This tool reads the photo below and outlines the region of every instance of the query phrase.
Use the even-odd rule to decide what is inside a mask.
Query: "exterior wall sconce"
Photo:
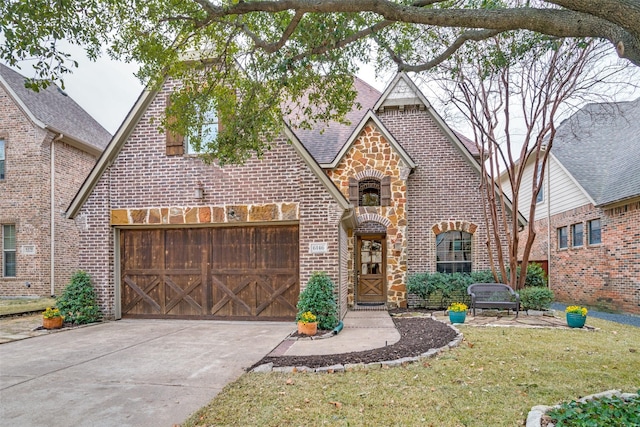
[[[204,191],[203,184],[200,182],[198,182],[197,186],[194,191],[194,198],[200,200],[202,200],[204,197]]]

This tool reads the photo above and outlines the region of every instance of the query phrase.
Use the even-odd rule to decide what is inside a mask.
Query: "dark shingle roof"
[[[598,103],[588,104],[562,123],[558,128],[551,151],[598,205],[605,205],[640,195],[640,98],[634,101],[614,103]]]
[[[305,147],[319,164],[331,163],[339,152],[368,110],[372,108],[380,97],[381,93],[371,86],[358,78],[354,78],[354,88],[357,92],[355,102],[361,105],[360,109],[354,107],[346,116],[346,119],[350,121],[350,125],[345,125],[335,122],[331,122],[324,126],[320,125],[312,130],[298,129],[294,131],[297,136]]]
[[[477,147],[475,141],[471,140],[461,133],[457,131],[453,130],[453,132],[467,149],[474,157],[478,157],[480,156],[480,152]]]
[[[25,77],[4,65],[0,63],[0,75],[24,105],[34,117],[45,125],[63,133],[72,138],[93,146],[102,151],[111,139],[111,134],[73,100],[54,84],[45,89],[35,92],[24,87]]]

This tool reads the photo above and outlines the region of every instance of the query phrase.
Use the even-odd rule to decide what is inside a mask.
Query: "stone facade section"
[[[282,137],[271,143],[272,148],[260,159],[252,157],[242,165],[208,165],[195,155],[166,156],[165,135],[158,130],[159,117],[165,112],[167,95],[171,92],[173,84],[168,82],[154,98],[112,164],[107,168],[79,214],[88,225],[80,237],[82,247],[80,263],[93,277],[99,290],[101,306],[109,318],[117,317],[119,300],[119,279],[115,265],[118,252],[114,246],[119,234],[118,227],[132,227],[134,219],[145,221],[143,225],[184,227],[225,224],[237,226],[283,221],[298,223],[299,233],[300,287],[304,288],[313,271],[325,271],[338,287],[345,272],[341,271],[339,225],[344,211],[286,139]],[[309,243],[322,242],[327,244],[328,254],[309,253]],[[195,188],[203,189],[203,198],[195,198]]]
[[[299,221],[299,203],[278,203],[223,206],[202,206],[151,208],[117,209],[111,209],[110,223],[112,226],[135,225],[180,224],[190,225],[195,224],[213,224],[247,222],[252,223],[283,221]],[[213,217],[211,211],[216,212]]]
[[[605,209],[594,207],[591,203],[550,217],[551,230],[546,217],[535,222],[536,235],[530,256],[532,260],[549,260],[549,282],[557,300],[573,305],[580,304],[615,311],[640,314],[640,234],[638,226],[640,222],[640,201],[613,208]],[[588,220],[601,219],[601,244],[591,245],[587,241]],[[583,224],[584,238],[582,246],[572,246],[571,225],[579,223]],[[563,249],[558,248],[558,231],[559,227],[568,227],[568,247]],[[528,233],[526,228],[520,236],[520,254],[522,254]],[[550,244],[546,245],[548,235]]]
[[[405,305],[406,297],[407,250],[408,244],[406,235],[407,221],[406,215],[407,185],[406,178],[402,178],[403,173],[408,167],[373,122],[369,122],[364,127],[358,137],[334,169],[326,171],[328,175],[345,196],[349,196],[349,178],[360,180],[370,178],[380,179],[390,176],[391,202],[389,206],[378,206],[356,207],[358,223],[374,222],[380,224],[386,231],[387,252],[386,257],[386,282],[387,304],[391,306]],[[349,306],[356,302],[355,287],[355,275],[352,267],[349,279]],[[350,267],[355,266],[356,234],[350,236]]]
[[[0,262],[0,296],[47,296],[51,295],[51,164],[51,151],[52,143],[58,134],[38,128],[4,89],[0,86],[0,137],[5,143],[5,179],[0,180],[0,261],[2,258],[2,225],[14,225],[16,232],[16,277],[6,277]],[[65,218],[64,213],[75,194],[96,161],[96,157],[61,141],[54,141],[53,145],[55,164],[53,216],[54,220],[54,294],[60,294],[78,267],[79,247],[78,229],[75,222]]]

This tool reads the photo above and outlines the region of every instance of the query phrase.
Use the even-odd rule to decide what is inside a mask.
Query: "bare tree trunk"
[[[455,85],[446,84],[441,85],[447,92],[449,99],[472,125],[476,144],[481,156],[481,185],[484,221],[487,228],[487,243],[488,257],[494,277],[507,282],[516,290],[525,285],[527,265],[536,236],[535,217],[537,197],[543,185],[544,173],[556,131],[555,123],[561,107],[574,98],[583,100],[601,80],[588,71],[603,57],[602,46],[596,43],[586,43],[581,40],[564,41],[550,48],[529,47],[530,50],[505,65],[497,66],[490,61],[503,54],[506,58],[519,42],[498,36],[483,45],[493,55],[478,61],[468,61],[466,56],[459,54],[445,72],[455,75]],[[519,208],[522,204],[528,206],[527,236],[521,258],[521,274],[518,274],[520,232],[523,225]],[[524,125],[523,135],[517,138],[511,126],[517,115]],[[522,188],[530,184],[531,200],[522,200]],[[527,168],[534,168],[531,183],[525,181]],[[505,191],[511,191],[511,206],[507,204]],[[519,105],[519,113],[511,112],[512,105]],[[609,75],[615,75],[620,69],[609,69]],[[504,127],[498,132],[500,123]]]

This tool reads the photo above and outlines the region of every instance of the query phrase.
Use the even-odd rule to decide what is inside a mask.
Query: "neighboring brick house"
[[[25,77],[0,63],[0,296],[52,295],[60,292],[78,266],[78,231],[73,221],[65,219],[64,212],[110,139],[110,134],[59,88],[53,85],[37,93],[24,87]]]
[[[469,271],[489,268],[485,242],[487,234],[482,212],[478,155],[471,141],[458,138],[438,115],[408,76],[399,73],[382,94],[356,78],[357,102],[363,107],[349,112],[350,126],[332,123],[323,129],[293,131],[288,127],[262,159],[253,158],[241,166],[206,165],[197,156],[186,154],[183,138],[157,132],[158,118],[165,110],[174,83],[167,82],[161,90],[144,92],[68,209],[68,216],[81,223],[82,267],[92,275],[104,312],[113,317],[131,316],[257,319],[292,319],[299,294],[313,271],[324,271],[335,281],[341,315],[350,307],[375,304],[391,307],[407,305],[406,283],[408,274],[426,271]]]
[[[586,304],[611,310],[640,314],[640,210],[640,99],[629,102],[588,104],[558,126],[549,157],[542,194],[538,196],[535,216],[536,236],[530,259],[548,261],[550,286],[559,301],[574,304]],[[529,161],[520,197],[527,205],[531,197],[530,185],[534,167]],[[519,241],[525,242],[527,230]]]

